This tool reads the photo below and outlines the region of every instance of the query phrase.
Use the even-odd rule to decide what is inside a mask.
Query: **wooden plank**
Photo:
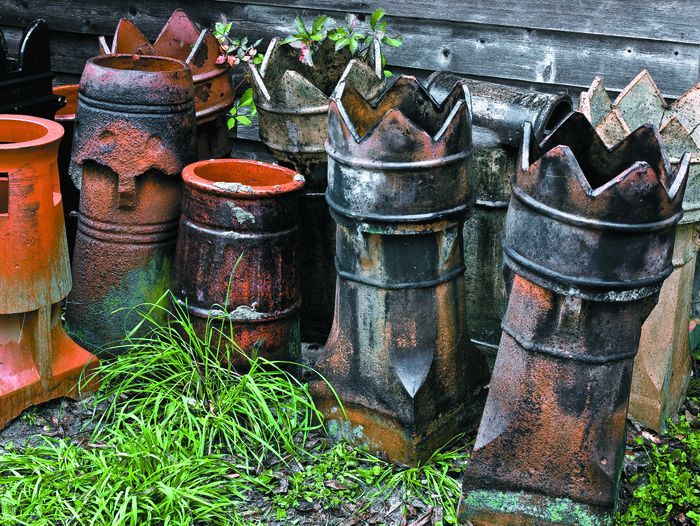
[[[375,6],[381,6],[390,15],[423,19],[428,18],[447,21],[554,30],[568,32],[651,39],[690,43],[700,43],[700,3],[695,0],[667,0],[660,2],[638,2],[631,6],[630,0],[552,0],[545,2],[538,0],[514,0],[508,1],[476,0],[466,3],[454,0],[431,0],[428,6],[424,0],[383,0]],[[359,14],[370,13],[375,5],[362,0],[251,0],[247,4],[283,7],[315,13],[321,11],[339,17],[348,12]],[[218,0],[224,3],[239,4],[230,0]]]
[[[429,19],[452,22],[514,27],[677,42],[700,43],[700,3],[695,0],[666,0],[662,2],[637,2],[631,9],[630,0],[551,0],[545,3],[538,0],[501,1],[473,0],[467,6],[457,0],[432,0],[428,8],[424,0],[382,0],[381,4],[390,16],[424,20]],[[44,16],[56,30],[96,33],[112,32],[118,18],[124,16],[134,20],[151,38],[156,36],[163,22],[176,7],[184,7],[197,22],[209,27],[222,13],[234,20],[253,21],[272,24],[280,16],[282,23],[299,13],[311,17],[323,11],[340,18],[347,12],[366,14],[371,12],[371,4],[365,0],[255,0],[245,2],[226,0],[190,0],[184,5],[173,0],[154,0],[137,4],[130,0],[111,0],[103,3],[85,0],[55,0],[50,3],[40,0],[11,1],[0,3],[0,24],[15,25],[25,24],[38,16]]]
[[[401,20],[402,32],[407,35],[407,44],[395,50],[389,56],[389,63],[424,69],[448,70],[481,77],[504,78],[533,83],[555,84],[580,88],[587,87],[595,75],[604,75],[607,87],[620,90],[642,69],[647,68],[657,81],[663,93],[669,96],[678,96],[698,81],[698,65],[700,61],[700,46],[695,45],[626,39],[545,31],[466,24],[456,27],[451,23],[433,22],[430,32],[421,27],[404,26]]]
[[[539,84],[557,84],[578,90],[586,86],[596,74],[604,74],[608,87],[620,89],[645,66],[650,70],[666,95],[678,95],[698,80],[698,68],[700,64],[700,46],[694,45],[536,30],[469,23],[455,23],[440,21],[419,21],[409,18],[396,18],[393,25],[406,37],[406,45],[389,53],[389,63],[425,70],[445,69],[475,76]],[[108,3],[95,3],[91,0],[56,0],[50,4],[36,0],[25,0],[16,3],[0,5],[1,23],[22,27],[29,23],[35,14],[43,11],[53,30],[55,66],[60,72],[79,73],[84,62],[94,51],[90,34],[111,33],[119,16],[125,15],[133,19],[149,37],[154,39],[176,3],[168,0],[157,0],[135,8],[128,0],[113,0]],[[201,25],[210,25],[224,9],[231,7],[238,27],[245,27],[247,34],[253,38],[287,34],[292,28],[294,11],[287,8],[196,0],[188,4],[188,10],[196,14],[195,19]]]
[[[466,24],[458,25],[434,21],[429,32],[424,27],[402,19],[399,25],[406,38],[406,44],[400,48],[387,50],[388,61],[391,66],[402,66],[425,70],[449,70],[469,75],[541,84],[555,84],[579,89],[587,86],[595,75],[605,75],[606,85],[613,89],[620,89],[642,69],[648,68],[666,96],[677,96],[698,81],[698,65],[700,61],[700,46],[583,35],[569,35],[565,33]],[[96,52],[95,36],[53,30],[52,39],[55,67],[62,72],[79,73],[85,60]],[[291,26],[281,26],[279,18],[273,25],[247,20],[245,26],[253,38],[284,34],[291,30]]]

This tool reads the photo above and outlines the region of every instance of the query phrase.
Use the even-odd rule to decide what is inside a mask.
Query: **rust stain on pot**
[[[61,324],[61,303],[71,288],[70,271],[58,174],[56,163],[59,143],[63,134],[63,127],[51,121],[35,117],[0,114],[0,242],[5,256],[0,259],[0,428],[29,407],[63,395],[76,398],[81,394],[77,386],[84,369],[88,375],[97,362],[96,358],[81,348],[66,335]],[[97,385],[83,385],[83,392],[91,392]]]
[[[120,340],[141,320],[131,309],[145,303],[155,303],[171,285],[171,275],[180,209],[181,184],[179,175],[183,167],[194,160],[195,124],[192,77],[187,66],[180,61],[159,57],[108,55],[89,60],[81,80],[71,170],[74,180],[82,183],[79,220],[73,266],[74,286],[66,307],[66,322],[73,335],[86,347],[96,349]]]
[[[507,304],[506,288],[502,273],[503,260],[501,241],[510,194],[510,178],[515,174],[523,122],[531,122],[533,134],[538,141],[572,110],[572,98],[562,92],[551,94],[463,78],[451,73],[436,72],[428,79],[427,86],[431,94],[438,100],[444,99],[457,81],[468,85],[472,99],[474,152],[472,156],[471,180],[476,198],[474,206],[464,226],[464,250],[466,263],[465,281],[468,310],[468,327],[470,339],[485,355],[492,370],[501,334],[501,323]]]
[[[229,63],[217,64],[216,61],[222,51],[216,38],[208,29],[200,31],[183,10],[177,8],[165,24],[155,42],[151,43],[133,23],[126,19],[120,19],[110,48],[103,44],[102,52],[106,54],[128,54],[158,56],[172,58],[185,62],[190,68],[194,82],[195,106],[197,118],[197,157],[202,160],[229,156],[231,149],[226,121],[228,110],[234,102],[235,96]]]
[[[326,145],[329,161],[327,200],[337,225],[336,269],[338,276],[333,329],[316,367],[335,388],[350,418],[345,421],[325,383],[313,382],[312,390],[337,436],[349,436],[396,461],[412,464],[425,460],[438,447],[476,422],[481,408],[479,391],[485,382],[487,370],[482,354],[470,347],[466,334],[462,246],[462,224],[471,202],[468,161],[471,150],[471,121],[469,91],[459,83],[439,105],[413,77],[399,76],[389,88],[374,76],[356,76],[362,64],[351,63],[330,101],[329,136]],[[371,79],[385,90],[366,101],[355,82]]]
[[[697,129],[700,122],[700,83],[694,86],[675,101],[667,103],[649,73],[644,69],[612,102],[606,91],[601,77],[596,77],[588,91],[581,94],[580,109],[593,124],[606,145],[613,146],[629,134],[630,130],[644,123],[652,123],[658,126],[672,164],[676,166],[685,152],[692,154],[686,191],[683,202],[684,217],[679,222],[674,251],[674,272],[665,283],[660,294],[660,301],[643,326],[639,352],[635,361],[629,412],[631,418],[659,432],[663,430],[669,417],[677,413],[684,400],[692,370],[688,330],[692,304],[699,296],[700,280],[694,286],[693,281],[697,258],[700,212],[700,134]]]
[[[144,129],[137,123],[115,117],[105,125],[98,134],[90,136],[82,140],[80,149],[76,152],[76,156],[73,162],[80,164],[89,159],[108,167],[120,176],[120,188],[134,185],[130,180],[150,170],[156,170],[167,174],[176,173],[181,164],[179,153],[169,150],[163,143],[160,137],[153,135],[150,130]]]
[[[531,140],[530,123],[525,123],[519,168],[512,181],[512,196],[507,216],[503,245],[509,300],[490,388],[472,458],[465,473],[459,516],[475,525],[501,524],[612,524],[624,454],[626,411],[642,324],[656,303],[661,285],[671,272],[675,225],[679,221],[690,156],[685,155],[674,173],[657,128],[645,124],[610,151],[584,116],[574,112],[539,144]]]
[[[176,300],[189,314],[199,336],[205,338],[208,324],[228,335],[232,329],[235,342],[248,356],[259,355],[276,360],[298,359],[300,351],[299,319],[300,301],[297,258],[299,202],[304,181],[296,172],[279,166],[248,160],[229,159],[197,162],[186,167],[183,172],[184,191],[182,216],[178,239],[174,291]],[[246,360],[227,347],[219,350],[239,368],[245,368]]]

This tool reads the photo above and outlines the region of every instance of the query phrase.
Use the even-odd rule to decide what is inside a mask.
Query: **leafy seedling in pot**
[[[403,38],[397,35],[392,37],[387,32],[387,22],[383,19],[386,12],[378,7],[371,16],[369,30],[358,30],[358,16],[350,14],[346,16],[346,26],[340,26],[327,36],[336,43],[335,48],[337,52],[347,46],[353,56],[358,56],[367,62],[372,55],[381,59],[376,65],[378,73],[381,69],[386,77],[392,77],[392,73],[385,69],[386,59],[381,47],[383,43],[392,47],[400,47],[403,43]]]
[[[299,51],[299,60],[310,67],[314,67],[313,58],[313,53],[317,50],[319,46],[328,36],[328,26],[336,22],[333,19],[325,15],[319,15],[314,20],[310,28],[307,28],[303,19],[299,16],[295,16],[295,26],[296,32],[283,40],[282,44],[288,44]]]
[[[288,44],[299,51],[299,60],[310,67],[314,67],[313,55],[318,49],[323,41],[327,38],[334,42],[336,52],[348,47],[352,56],[368,62],[371,57],[375,57],[375,66],[379,77],[382,73],[387,77],[393,76],[391,72],[385,69],[386,59],[382,50],[382,44],[397,48],[403,44],[403,38],[398,35],[390,36],[387,27],[387,23],[384,19],[385,13],[383,9],[379,8],[373,11],[368,28],[361,26],[358,16],[353,14],[348,14],[345,19],[345,25],[336,25],[332,30],[329,26],[336,23],[333,19],[325,15],[320,15],[314,19],[311,28],[307,28],[303,19],[298,16],[294,19],[296,32],[283,40],[282,44]]]
[[[248,37],[232,38],[231,33],[233,23],[222,16],[222,21],[216,22],[213,32],[221,47],[221,53],[217,59],[217,64],[222,64],[226,61],[232,68],[242,63],[252,63],[258,65],[263,61],[263,55],[257,52],[257,48],[261,42],[261,38],[250,45]],[[257,112],[253,99],[252,88],[248,87],[228,112],[230,116],[227,122],[228,130],[232,129],[238,125],[251,125],[251,119]],[[248,69],[234,89],[238,90],[244,83],[250,83],[250,74]],[[249,108],[249,116],[241,113],[242,108]]]

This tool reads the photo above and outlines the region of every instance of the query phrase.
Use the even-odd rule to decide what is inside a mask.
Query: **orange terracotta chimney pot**
[[[58,147],[64,132],[61,124],[35,117],[0,114],[0,246],[4,255],[0,260],[0,428],[28,407],[57,397],[68,396],[74,398],[97,387],[94,383],[77,388],[84,370],[87,378],[98,360],[70,339],[61,325],[61,302],[72,288],[57,162]]]

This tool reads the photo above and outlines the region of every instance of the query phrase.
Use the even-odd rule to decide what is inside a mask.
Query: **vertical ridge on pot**
[[[300,352],[299,318],[300,302],[297,258],[299,201],[304,182],[303,177],[291,170],[279,166],[248,160],[228,159],[197,162],[186,167],[183,172],[184,189],[182,217],[178,241],[174,290],[175,301],[190,314],[197,334],[206,341],[207,332],[220,330],[226,335],[233,333],[234,342],[246,356],[260,355],[268,359],[281,360],[298,359]],[[248,362],[226,341],[220,350],[236,367],[245,368]]]
[[[469,91],[459,83],[439,106],[414,77],[402,77],[367,101],[355,85],[352,62],[330,100],[329,133],[326,149],[329,157],[329,182],[326,197],[337,226],[336,268],[338,275],[333,329],[316,367],[333,386],[349,419],[345,421],[334,395],[325,383],[318,381],[311,386],[318,404],[325,412],[332,435],[347,436],[387,455],[391,460],[413,464],[428,458],[436,449],[476,422],[481,407],[478,393],[485,380],[486,366],[479,352],[470,348],[466,336],[462,242],[462,223],[470,205],[469,158],[471,151],[471,119]]]
[[[93,58],[88,61],[81,80],[70,174],[74,180],[82,182],[79,223],[73,262],[74,288],[69,297],[66,309],[66,323],[73,335],[85,346],[95,349],[120,341],[141,319],[132,309],[142,304],[157,302],[170,287],[172,267],[180,208],[180,171],[195,157],[195,136],[194,89],[189,68],[180,61],[158,57],[112,55]]]

